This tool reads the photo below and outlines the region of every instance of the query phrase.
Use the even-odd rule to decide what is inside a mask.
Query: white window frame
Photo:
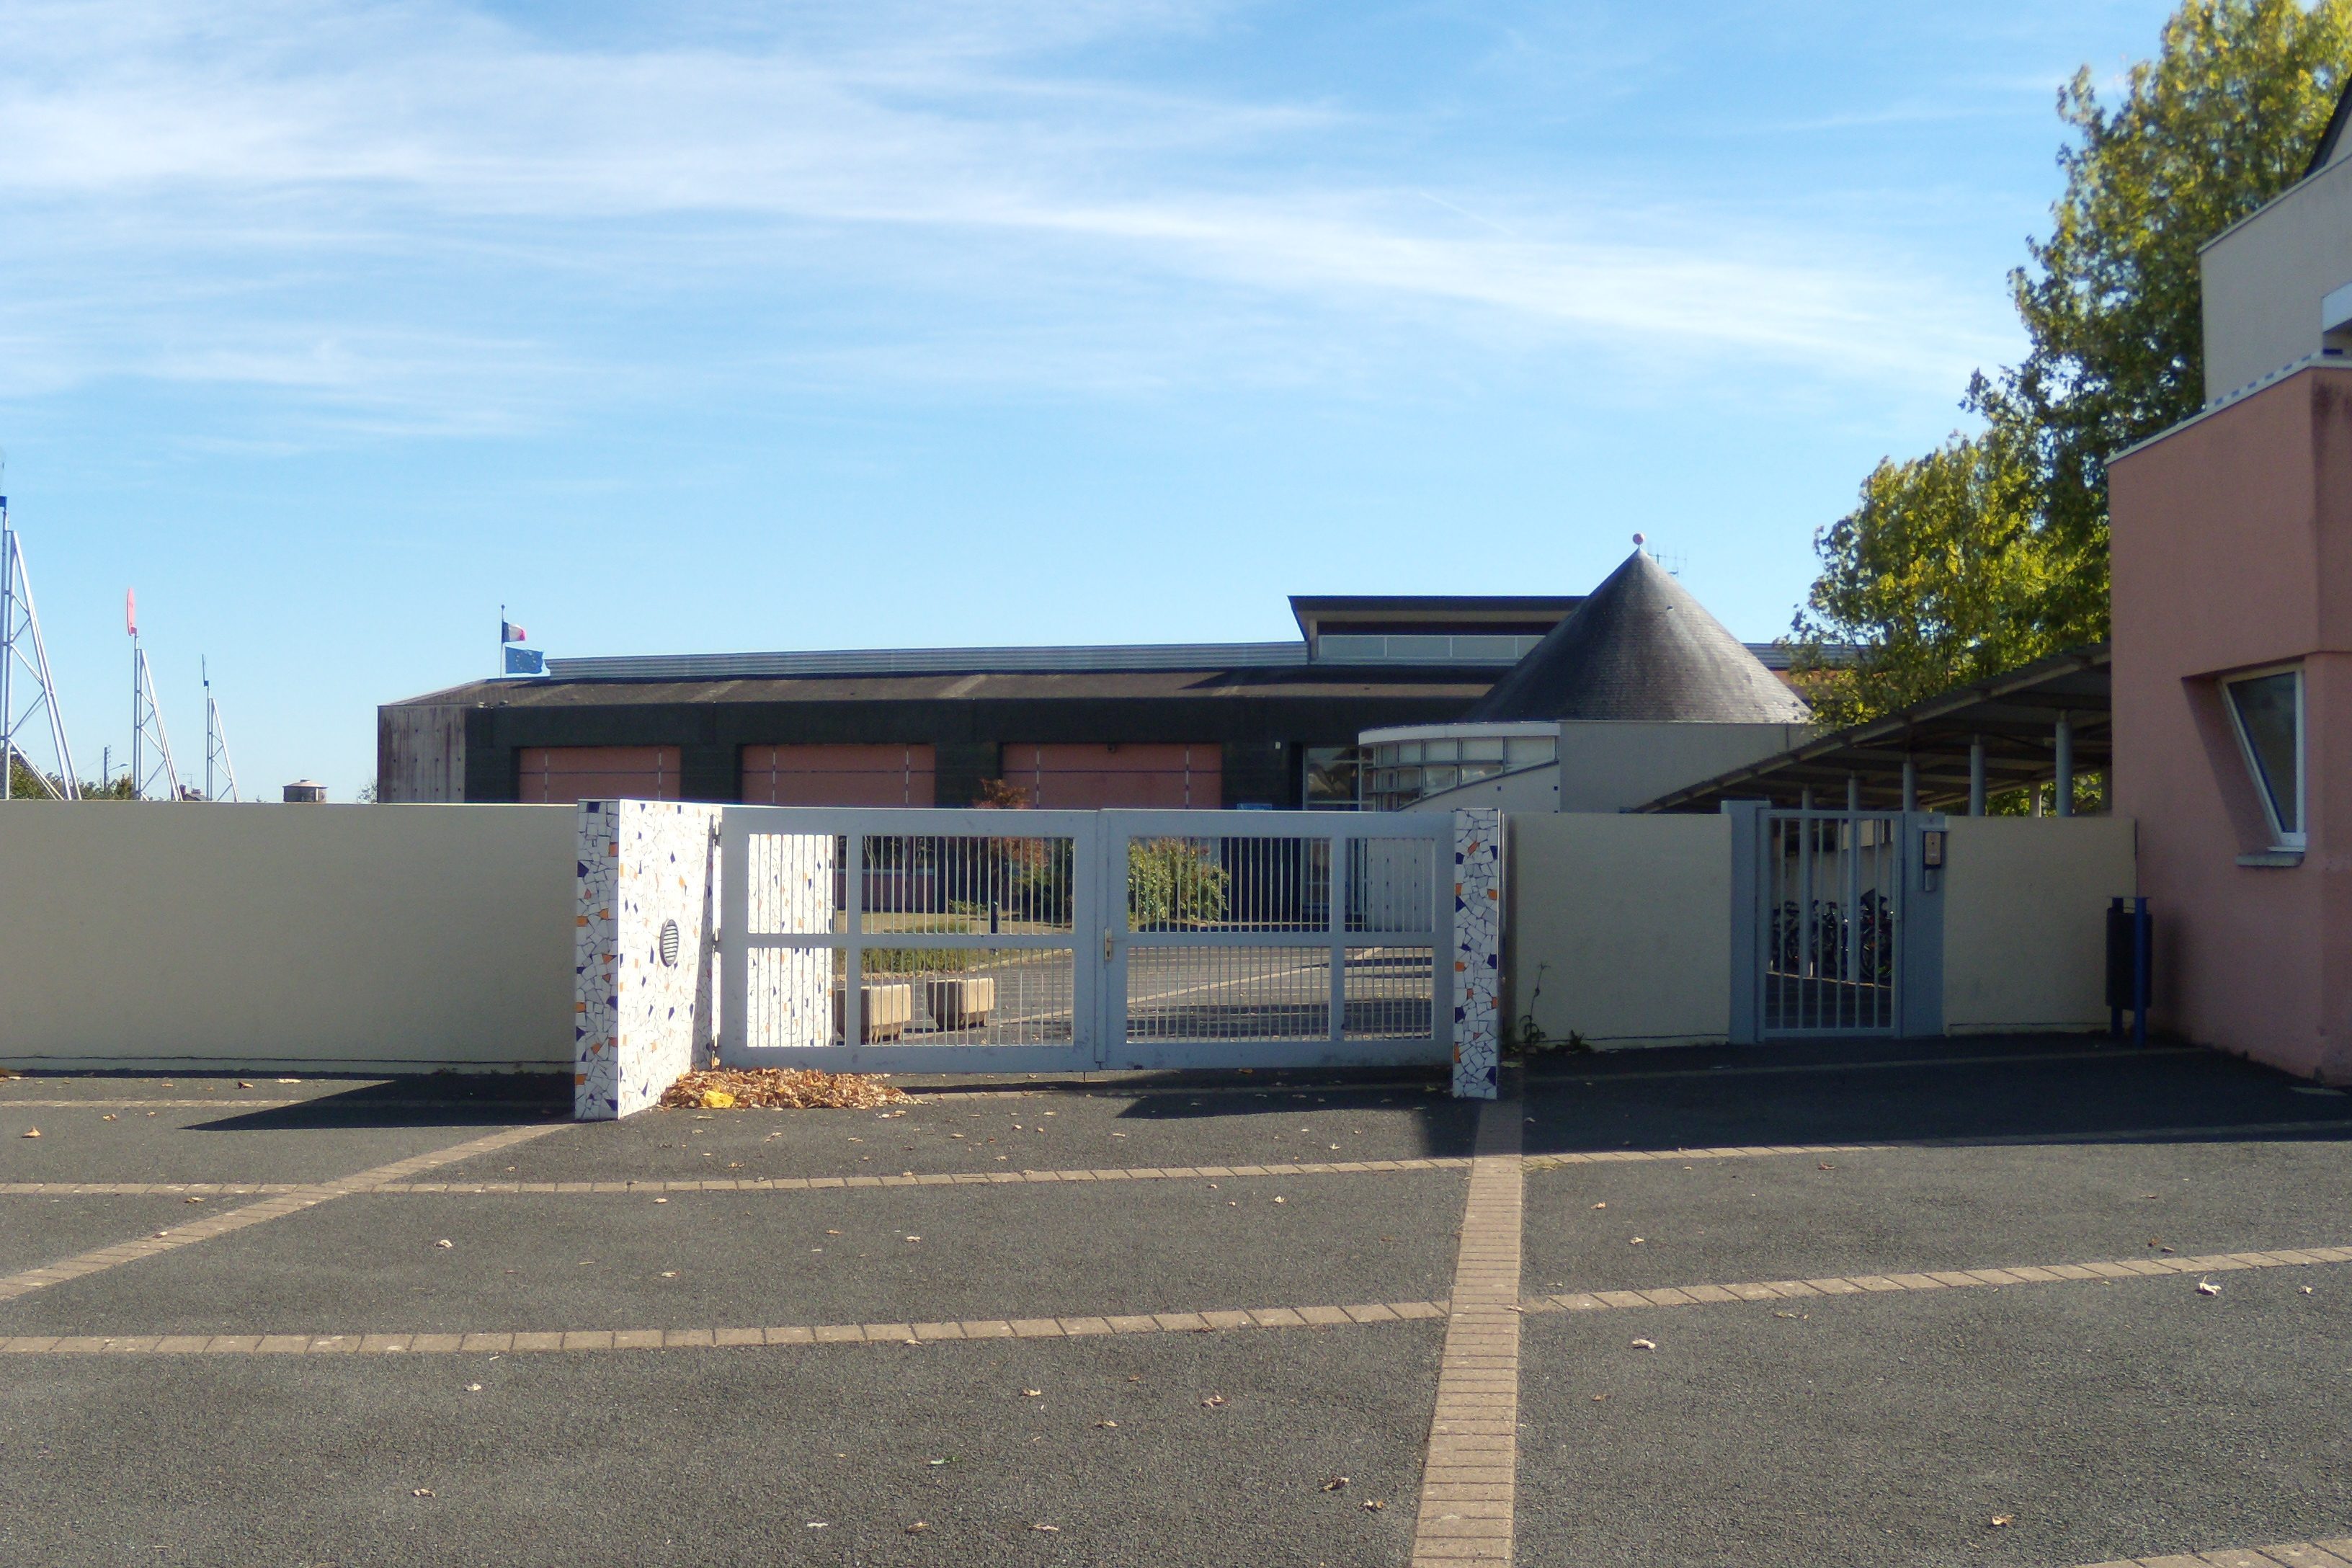
[[[2307,848],[2309,805],[2307,766],[2308,744],[2306,706],[2307,683],[2304,665],[2299,661],[2237,672],[2220,680],[2221,695],[2247,773],[2270,828],[2274,849],[2300,852]],[[2302,825],[2290,833],[2279,820],[2273,795],[2231,689],[2241,683],[2283,674],[2292,674],[2294,678],[2294,740],[2295,798]]]

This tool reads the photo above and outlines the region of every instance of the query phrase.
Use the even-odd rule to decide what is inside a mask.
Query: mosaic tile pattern
[[[675,802],[584,802],[580,809],[575,952],[575,1118],[613,1119],[650,1108],[676,1078],[711,1059],[716,1019],[719,806]],[[674,947],[665,942],[665,929],[675,924]]]
[[[576,863],[575,963],[575,1120],[612,1119],[618,1115],[614,939],[619,873],[617,834],[618,802],[585,802],[579,806]]]
[[[1499,1058],[1502,812],[1495,807],[1455,811],[1454,942],[1454,946],[1453,1093],[1457,1097],[1492,1100],[1497,1096]]]

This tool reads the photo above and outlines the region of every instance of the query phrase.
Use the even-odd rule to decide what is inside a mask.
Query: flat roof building
[[[380,708],[378,794],[382,801],[563,801],[605,796],[841,805],[960,806],[1014,795],[1037,808],[1356,808],[1358,736],[1369,729],[1456,720],[1581,603],[1580,596],[1294,596],[1297,639],[1259,643],[787,652],[550,659],[545,678],[476,681]],[[1770,666],[1787,662],[1769,644],[1751,650]]]

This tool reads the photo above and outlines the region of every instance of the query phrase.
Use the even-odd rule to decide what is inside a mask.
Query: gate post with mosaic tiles
[[[1497,808],[1477,808],[1454,812],[1454,847],[1453,1094],[1459,1098],[1495,1099],[1498,1094],[1501,994],[1500,949],[1503,915],[1503,813]]]

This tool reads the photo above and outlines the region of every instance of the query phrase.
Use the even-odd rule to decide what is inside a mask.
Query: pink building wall
[[[2310,366],[2116,460],[2111,470],[2114,639],[2115,811],[2138,820],[2139,887],[2153,900],[2158,937],[2154,1023],[2170,1032],[2331,1082],[2352,1081],[2352,368]],[[2250,868],[2239,858],[2271,849],[2271,835],[2224,707],[2219,677],[2296,660],[2305,667],[2307,844],[2300,865]]]

